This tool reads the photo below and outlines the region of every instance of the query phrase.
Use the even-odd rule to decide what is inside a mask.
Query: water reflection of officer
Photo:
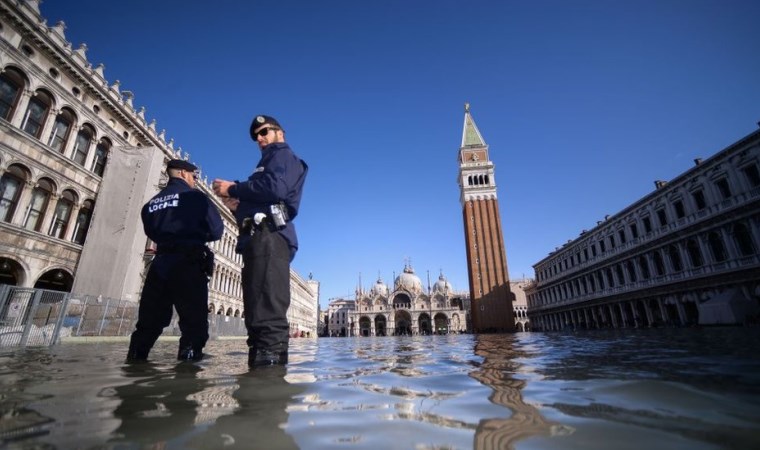
[[[284,378],[286,367],[279,366],[263,371],[250,371],[237,376],[238,389],[232,392],[232,396],[239,406],[232,414],[217,418],[214,424],[202,435],[193,437],[190,448],[260,449],[295,449],[299,448],[292,436],[283,427],[288,421],[288,405],[295,401],[294,397],[306,391],[304,385],[288,383]]]
[[[114,416],[122,422],[114,432],[115,436],[110,443],[134,444],[124,448],[132,448],[135,443],[141,448],[167,448],[168,441],[177,441],[177,448],[183,447],[182,442],[192,436],[198,410],[201,406],[192,398],[210,386],[210,381],[197,377],[202,368],[194,364],[179,364],[174,368],[160,370],[151,364],[128,365],[123,368],[124,377],[131,383],[114,388],[115,396],[122,401],[114,410]]]
[[[157,244],[156,255],[151,265],[142,291],[136,328],[132,334],[127,359],[132,362],[145,360],[163,329],[171,323],[172,305],[178,311],[181,334],[179,345],[178,360],[200,360],[203,355],[202,350],[208,339],[208,279],[213,269],[213,254],[204,243],[220,239],[223,232],[223,224],[218,210],[207,196],[198,190],[194,189],[197,175],[197,167],[187,161],[176,159],[166,164],[169,177],[168,185],[143,206],[141,215],[146,235]]]
[[[302,194],[302,190],[308,167],[291,149],[285,141],[285,132],[277,120],[269,116],[259,115],[254,118],[250,128],[251,138],[256,141],[261,151],[261,157],[253,173],[247,180],[234,182],[215,178],[213,183],[214,191],[234,213],[240,230],[236,251],[243,256],[242,281],[245,321],[248,334],[249,357],[248,362],[251,367],[288,363],[289,326],[286,313],[290,304],[290,263],[295,255],[298,245],[293,220],[298,212]]]

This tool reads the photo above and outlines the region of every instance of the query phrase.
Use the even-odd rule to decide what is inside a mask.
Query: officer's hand
[[[228,191],[230,186],[232,186],[234,183],[230,181],[219,179],[215,179],[212,184],[213,189],[215,194],[221,197],[228,197],[229,195]]]
[[[221,200],[224,205],[229,208],[231,212],[235,212],[235,211],[237,207],[240,202],[239,199],[234,198],[230,197],[222,197]]]

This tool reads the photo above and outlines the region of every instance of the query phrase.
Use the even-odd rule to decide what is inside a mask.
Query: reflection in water
[[[302,385],[292,384],[285,380],[286,370],[282,366],[258,369],[238,375],[236,379],[238,387],[232,392],[232,396],[237,403],[237,407],[232,414],[220,417],[203,434],[192,438],[193,448],[264,449],[294,449],[298,448],[293,439],[285,430],[288,420],[288,404],[305,389]]]
[[[277,367],[248,372],[243,341],[212,340],[207,347],[210,357],[199,363],[166,364],[176,353],[176,342],[160,342],[153,350],[159,363],[128,367],[123,364],[125,342],[81,343],[0,352],[0,447],[12,449],[42,448],[123,449],[143,448],[210,449],[239,448],[369,449],[606,449],[677,448],[692,450],[723,448],[760,448],[760,357],[756,351],[760,327],[752,329],[718,329],[638,330],[634,332],[523,333],[511,335],[466,335],[307,339],[292,340],[287,374]]]
[[[539,435],[549,436],[570,434],[574,431],[570,427],[547,421],[535,407],[524,402],[521,393],[527,382],[513,377],[518,368],[517,358],[527,358],[529,354],[516,349],[516,335],[480,335],[476,338],[475,353],[484,358],[478,369],[469,375],[495,390],[488,400],[511,409],[512,415],[506,419],[487,418],[479,421],[474,440],[474,448],[486,450],[491,449],[513,449],[515,443],[526,438]]]
[[[125,365],[122,369],[125,378],[130,383],[113,388],[113,395],[122,401],[114,411],[114,416],[122,421],[109,443],[139,443],[142,448],[166,448],[167,444],[180,445],[193,433],[199,411],[204,405],[198,401],[199,394],[210,385],[209,381],[197,376],[203,370],[200,366],[190,363],[182,363],[168,369],[162,369],[150,363]]]

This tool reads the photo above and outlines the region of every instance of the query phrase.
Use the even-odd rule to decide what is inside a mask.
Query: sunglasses
[[[277,128],[271,127],[267,127],[265,128],[264,128],[255,133],[257,135],[261,137],[262,137],[266,136],[269,132],[270,130],[275,131],[279,129]]]

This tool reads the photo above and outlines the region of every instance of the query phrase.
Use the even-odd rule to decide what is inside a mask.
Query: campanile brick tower
[[[459,183],[461,195],[460,200],[462,205],[471,303],[471,315],[473,331],[482,332],[513,331],[515,326],[513,303],[514,296],[510,290],[507,261],[498,204],[493,162],[489,158],[488,147],[484,141],[470,113],[469,104],[465,104],[465,113],[461,147],[459,151]]]

